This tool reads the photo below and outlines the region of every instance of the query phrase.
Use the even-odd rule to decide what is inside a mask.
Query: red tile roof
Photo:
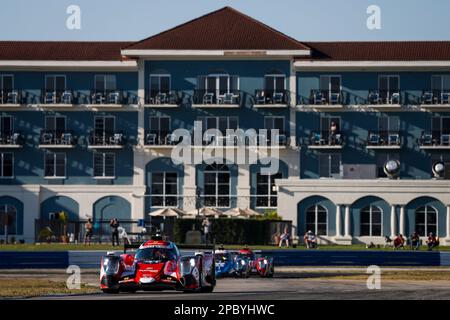
[[[305,44],[312,49],[312,58],[299,58],[299,60],[325,60],[348,61],[408,61],[431,60],[450,60],[450,41],[402,41],[392,42],[383,41],[379,42],[305,42]]]
[[[130,45],[127,49],[186,50],[249,50],[253,49],[260,50],[309,50],[306,46],[294,39],[232,8],[228,7],[220,9],[143,40]]]
[[[75,42],[53,41],[0,41],[0,60],[55,60],[60,61],[79,60],[120,61],[129,59],[121,56],[121,48],[128,46],[132,42]]]

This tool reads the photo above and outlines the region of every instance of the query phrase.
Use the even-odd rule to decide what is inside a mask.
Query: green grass
[[[89,286],[82,284],[80,289],[68,289],[66,283],[62,281],[51,281],[44,279],[27,279],[22,278],[18,279],[0,279],[0,298],[12,297],[29,297],[50,295],[71,294],[79,294],[96,293],[100,292],[98,288]]]
[[[91,250],[114,251],[118,251],[123,250],[123,246],[118,246],[114,247],[109,244],[93,244],[89,246],[85,246],[84,244],[61,244],[55,243],[53,244],[4,244],[0,245],[0,251],[56,251],[79,250]],[[318,250],[357,250],[380,251],[393,251],[393,248],[378,248],[366,249],[365,245],[361,244],[355,244],[353,245],[321,245]],[[249,248],[256,250],[280,250],[293,249],[292,247],[286,248],[287,247],[279,248],[278,246],[260,245],[250,245]],[[239,249],[243,247],[242,245],[225,245],[225,249]],[[441,246],[438,251],[450,251],[450,247]],[[300,245],[295,249],[306,250],[305,245]],[[425,251],[427,250],[426,246],[422,246],[419,251]]]

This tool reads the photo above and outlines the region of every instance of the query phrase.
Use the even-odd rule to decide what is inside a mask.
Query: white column
[[[293,147],[297,146],[296,145],[296,75],[293,58],[290,64],[289,91],[290,89],[290,102],[289,106],[290,110],[290,145]]]
[[[405,234],[405,208],[402,204],[400,207],[399,230],[399,233],[403,235],[403,236],[407,236]]]
[[[336,207],[336,237],[341,237],[341,205],[337,204]]]
[[[396,236],[396,205],[392,205],[391,208],[390,226],[391,232],[391,236],[392,238]]]
[[[249,183],[250,179],[250,168],[249,164],[240,164],[238,168],[238,173],[236,189],[237,192],[236,197],[237,195],[236,203],[237,207],[244,208],[250,207],[250,187]]]
[[[345,237],[350,237],[350,207],[351,206],[347,205],[345,207]]]
[[[446,237],[449,238],[450,238],[450,205],[447,205],[446,208]]]
[[[145,185],[145,154],[144,150],[145,138],[145,113],[143,105],[144,105],[145,93],[145,68],[144,61],[140,59],[138,62],[138,125],[137,146],[133,147],[134,153],[134,169],[133,184],[137,186],[141,186]]]

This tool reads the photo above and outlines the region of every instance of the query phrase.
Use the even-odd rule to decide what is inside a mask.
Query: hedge
[[[270,224],[278,221],[266,220],[240,219],[233,218],[221,218],[217,219],[211,219],[212,225],[212,230],[217,244],[237,244],[260,245],[264,245],[269,243],[271,238],[270,231]],[[185,241],[186,232],[192,230],[194,224],[195,226],[195,230],[201,230],[202,219],[176,219],[174,227],[174,238],[177,243],[184,243]]]

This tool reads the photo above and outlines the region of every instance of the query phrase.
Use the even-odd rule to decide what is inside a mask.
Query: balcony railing
[[[11,131],[13,132],[4,132],[0,133],[0,145],[5,146],[22,146],[24,141],[23,142],[23,137],[21,133],[19,132],[15,132]]]
[[[401,104],[401,93],[398,89],[398,91],[393,91],[381,90],[375,89],[377,90],[370,90],[368,96],[368,104],[373,105],[397,105]]]
[[[450,147],[450,134],[448,133],[434,132],[436,133],[425,133],[424,131],[418,141],[418,142],[421,147]]]
[[[310,146],[326,147],[329,146],[342,146],[344,142],[344,137],[342,133],[334,133],[334,134],[327,132],[313,132],[310,137]]]
[[[146,98],[145,103],[151,105],[177,105],[181,104],[182,100],[182,95],[184,94],[180,91],[176,91],[172,90],[173,91],[164,92],[150,91],[146,96]]]
[[[193,104],[200,105],[240,105],[240,91],[236,90],[225,93],[220,93],[218,94],[215,92],[203,90],[194,90],[193,100]]]
[[[39,139],[41,145],[45,145],[66,146],[72,146],[75,144],[75,140],[72,132],[68,130],[61,131],[55,130],[42,130],[40,136],[40,141]]]
[[[91,132],[90,136],[89,137],[89,145],[95,147],[120,147],[124,146],[125,142],[124,136],[122,132],[109,132],[97,133]]]
[[[74,94],[72,90],[61,90],[63,91],[55,90],[42,90],[41,93],[41,103],[44,104],[48,105],[57,104],[65,104],[70,105],[75,103]]]
[[[340,91],[324,90],[317,89],[313,89],[315,90],[311,90],[310,101],[311,104],[316,105],[337,105],[342,104],[342,92]]]
[[[400,146],[401,143],[400,134],[398,131],[372,131],[368,133],[367,144],[369,146],[378,147],[376,146],[381,147],[386,146],[384,147],[395,146]]]
[[[22,91],[20,90],[0,90],[0,104],[20,104],[22,99]]]
[[[154,133],[156,132],[151,132],[146,134],[145,143],[145,145],[152,146],[173,146],[179,143],[179,139],[173,134],[168,132],[162,132]]]
[[[124,91],[119,89],[114,89],[116,90],[106,90],[102,91],[96,90],[92,90],[90,96],[90,104],[99,105],[116,105],[125,104],[129,102],[126,98],[124,94]]]
[[[256,90],[255,93],[255,105],[261,106],[266,105],[287,105],[289,102],[289,95],[290,95],[289,91],[285,90],[267,90],[263,89],[261,90]]]
[[[433,90],[429,90],[425,89],[422,93],[421,99],[421,103],[425,105],[446,105],[450,104],[450,91],[446,92],[447,91]]]

